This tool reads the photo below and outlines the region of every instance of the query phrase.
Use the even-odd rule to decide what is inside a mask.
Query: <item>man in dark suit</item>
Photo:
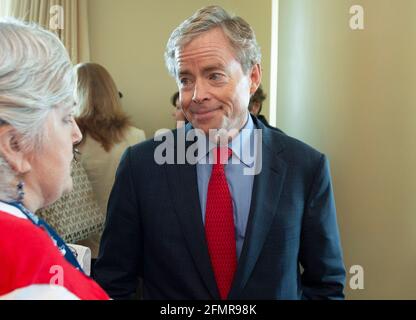
[[[107,219],[94,277],[113,298],[128,298],[134,295],[139,277],[143,282],[143,298],[151,299],[343,299],[345,274],[328,162],[325,156],[307,145],[263,124],[248,113],[249,100],[261,83],[260,53],[253,30],[243,19],[229,16],[221,7],[211,6],[200,10],[180,25],[172,34],[167,46],[166,61],[170,72],[178,83],[182,108],[189,122],[186,127],[166,134],[163,141],[148,141],[128,149],[122,158],[108,205]],[[193,134],[198,137],[197,143],[184,138]]]

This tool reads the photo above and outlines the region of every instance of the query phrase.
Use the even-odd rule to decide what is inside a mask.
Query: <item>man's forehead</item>
[[[224,33],[220,28],[216,28],[211,30],[203,32],[182,44],[182,48],[190,50],[196,48],[202,47],[207,45],[217,47],[231,46],[230,41]]]
[[[228,39],[226,35],[223,30],[219,27],[218,27],[202,32],[194,36],[190,40],[185,43],[185,46],[191,44],[191,43],[206,42],[211,42],[228,41]]]
[[[234,52],[229,48],[217,46],[202,46],[198,48],[187,49],[186,47],[182,50],[177,51],[176,59],[176,63],[179,69],[187,68],[189,66],[197,64],[201,67],[213,67],[224,68],[231,62],[236,60]]]
[[[232,53],[225,49],[220,47],[201,47],[194,50],[179,50],[177,53],[177,57],[176,59],[177,63],[182,63],[192,62],[196,60],[203,61],[210,60],[214,61],[218,61],[218,63],[224,63],[228,59],[234,57]]]
[[[177,62],[178,74],[182,74],[193,73],[196,69],[203,72],[211,71],[216,69],[223,70],[228,69],[230,64],[236,60],[234,59],[226,59],[220,55],[215,55],[205,54],[207,55],[190,56],[187,58],[182,59],[178,59]]]
[[[221,50],[234,52],[233,48],[230,42],[224,33],[221,28],[216,28],[202,33],[191,40],[185,43],[176,50],[176,56],[195,52],[199,51],[216,50],[221,51]]]

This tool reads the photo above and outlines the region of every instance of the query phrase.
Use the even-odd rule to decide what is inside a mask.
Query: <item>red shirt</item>
[[[40,299],[36,295],[37,288],[42,288],[42,293],[49,288],[51,293],[49,297],[54,300],[53,294],[56,290],[56,287],[60,287],[60,292],[65,291],[69,291],[69,296],[73,296],[82,300],[108,300],[109,298],[103,289],[94,281],[75,268],[66,260],[47,233],[41,229],[37,227],[30,221],[5,210],[6,205],[2,205],[0,212],[0,297],[13,292],[17,289],[31,288],[29,299]],[[63,296],[57,296],[56,299],[61,299]]]

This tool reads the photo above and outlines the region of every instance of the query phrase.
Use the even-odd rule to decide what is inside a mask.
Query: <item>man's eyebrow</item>
[[[214,65],[210,65],[203,68],[203,72],[205,73],[209,73],[213,71],[220,70],[225,70],[225,68],[223,64],[216,64]]]
[[[186,70],[180,70],[178,74],[178,76],[191,75],[191,74],[188,70],[184,69]]]
[[[209,65],[203,68],[203,73],[209,73],[213,71],[220,70],[224,70],[226,69],[224,65],[220,63],[217,64]],[[177,75],[182,76],[187,75],[191,75],[191,73],[189,70],[185,69],[184,70],[180,70],[179,74]]]

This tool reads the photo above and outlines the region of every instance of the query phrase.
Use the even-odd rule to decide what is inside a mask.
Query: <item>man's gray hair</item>
[[[235,52],[236,56],[242,67],[245,74],[255,65],[261,63],[261,52],[254,31],[248,23],[240,17],[230,15],[222,8],[218,6],[209,6],[199,10],[175,29],[168,40],[165,53],[165,62],[170,74],[174,77],[177,77],[177,69],[176,56],[179,50],[181,49],[194,39],[203,33],[211,30],[215,28],[221,28],[225,35],[228,39]]]
[[[0,126],[10,124],[21,135],[20,145],[24,151],[28,152],[42,147],[45,138],[45,124],[50,111],[56,107],[73,102],[75,79],[71,62],[64,46],[56,35],[34,24],[29,24],[13,19],[0,19]],[[0,199],[5,200],[10,192],[6,191],[4,184],[11,180],[11,171],[7,163],[0,153]]]

